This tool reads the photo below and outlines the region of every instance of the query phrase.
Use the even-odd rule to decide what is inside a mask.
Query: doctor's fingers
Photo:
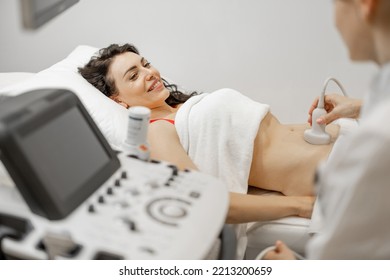
[[[334,102],[333,98],[329,98],[327,99],[325,95],[324,106],[324,108],[328,113],[332,111],[334,108]],[[319,102],[319,98],[317,97],[313,102],[309,110],[308,122],[311,126],[312,124],[312,116],[313,112],[317,107]]]
[[[360,109],[362,105],[362,101],[359,99],[354,99],[339,95],[335,94],[325,96],[325,110],[329,113],[317,119],[317,123],[322,124],[328,124],[333,121],[340,118],[358,118],[360,114]]]
[[[275,249],[268,252],[267,252],[263,258],[265,260],[292,260],[296,259],[295,256],[294,252],[284,243],[282,241],[278,240],[275,244]]]
[[[315,108],[317,108],[319,99],[318,96],[313,102],[310,107],[309,110],[308,122],[311,126],[312,124],[312,114]]]
[[[316,120],[315,121],[319,124],[328,124],[333,121],[343,116],[344,109],[342,105],[346,103],[346,100],[345,102],[346,97],[338,95],[339,94],[329,94],[324,96],[324,107],[325,111],[329,114],[322,116]],[[309,117],[308,121],[311,125],[313,120],[312,118],[312,114],[315,108],[317,108],[319,98],[317,97],[312,104],[312,105],[309,111]],[[336,109],[335,111],[336,107],[341,103],[341,107]]]
[[[341,118],[342,116],[336,111],[338,110],[332,110],[331,112],[318,118],[319,119],[315,120],[318,124],[326,124],[326,125],[332,122],[337,119]]]
[[[314,101],[312,103],[309,109],[309,115],[313,115],[312,114],[315,108],[317,108],[319,99],[317,96]]]

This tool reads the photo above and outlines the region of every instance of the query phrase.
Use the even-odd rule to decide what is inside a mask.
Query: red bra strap
[[[173,124],[175,124],[174,120],[170,119],[160,118],[156,119],[152,119],[151,118],[150,123],[152,123],[159,120],[164,120],[169,122]]]

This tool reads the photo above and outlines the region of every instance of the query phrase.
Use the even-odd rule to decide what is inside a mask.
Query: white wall
[[[13,0],[0,0],[0,72],[21,71],[39,71],[62,59],[75,47],[80,44],[87,44],[102,48],[111,43],[132,43],[166,76],[189,88],[207,92],[224,87],[231,87],[258,101],[270,104],[273,112],[283,123],[301,123],[306,121],[308,108],[315,96],[320,93],[324,80],[331,75],[341,80],[351,95],[362,97],[368,85],[371,76],[376,70],[373,65],[349,63],[347,52],[333,24],[332,1],[294,0],[150,0],[83,0],[35,32],[23,30],[21,24],[19,1]],[[336,86],[329,89],[337,90]]]

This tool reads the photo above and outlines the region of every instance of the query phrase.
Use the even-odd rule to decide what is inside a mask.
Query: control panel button
[[[163,224],[173,226],[177,226],[181,219],[187,216],[187,210],[191,205],[191,203],[187,201],[180,198],[172,197],[164,197],[162,198],[156,199],[150,202],[147,207],[147,213],[155,220]]]
[[[168,217],[178,218],[186,216],[187,211],[183,207],[174,205],[165,205],[161,207],[160,210],[162,214]]]

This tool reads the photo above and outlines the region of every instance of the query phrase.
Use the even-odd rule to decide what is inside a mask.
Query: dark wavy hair
[[[127,52],[139,54],[139,52],[136,47],[130,44],[119,45],[117,44],[111,44],[110,46],[100,49],[98,55],[92,57],[88,63],[83,67],[78,67],[78,72],[90,83],[109,98],[112,95],[117,92],[114,80],[108,77],[109,68],[115,56]],[[173,107],[186,101],[191,97],[198,94],[196,91],[189,93],[184,93],[178,89],[177,85],[169,83],[168,81],[162,78],[164,85],[170,93],[169,97],[164,101],[169,105]]]

